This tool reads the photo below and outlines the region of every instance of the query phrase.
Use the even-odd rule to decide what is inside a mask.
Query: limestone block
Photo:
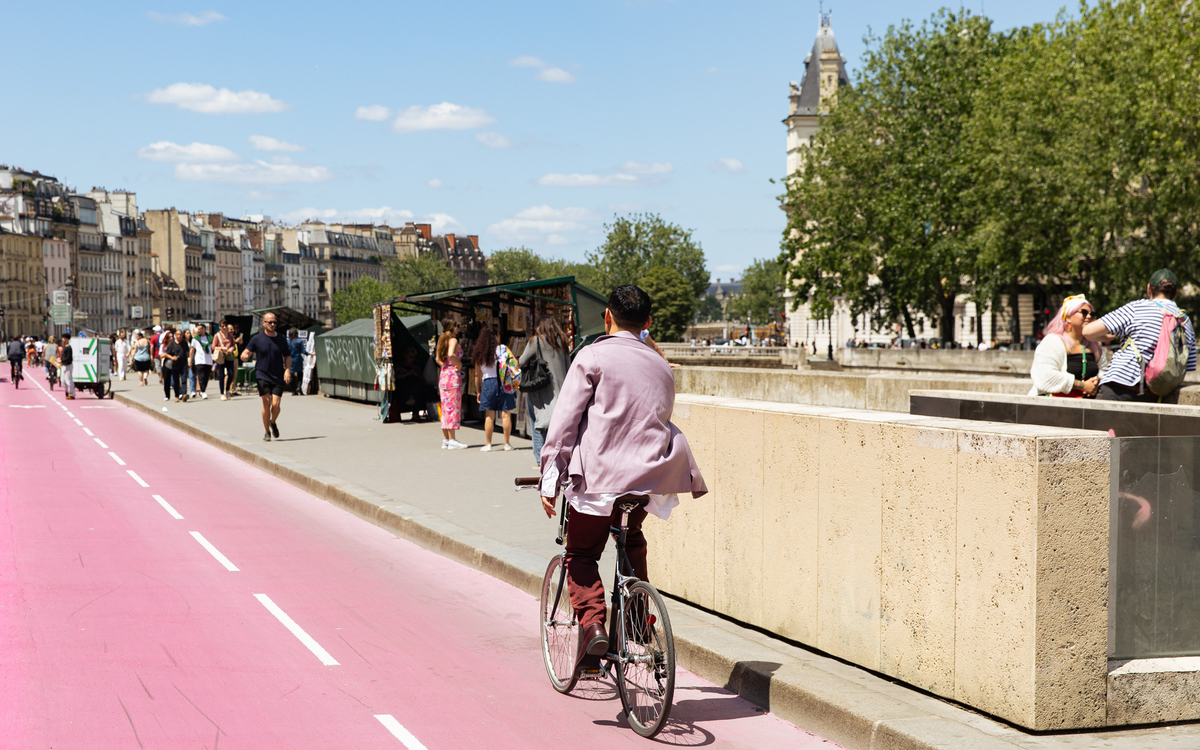
[[[764,412],[757,410],[738,408],[721,409],[715,444],[717,501],[714,514],[716,519],[714,609],[755,626],[762,624],[763,552]]]
[[[673,511],[668,522],[649,516],[644,526],[647,535],[650,580],[664,590],[706,608],[713,608],[715,524],[714,511],[719,493],[716,482],[715,457],[716,426],[723,418],[724,410],[710,404],[687,403],[686,399],[677,403],[672,420],[686,437],[710,492],[696,500],[687,494],[680,496],[680,504]]]
[[[883,502],[880,645],[880,670],[936,694],[951,695],[954,687],[954,668],[957,459],[957,431],[949,428],[934,429],[921,425],[884,425],[881,435],[883,450],[882,493]]]
[[[879,650],[882,452],[880,437],[882,423],[832,417],[820,418],[818,540],[818,648],[871,669],[879,669]]]
[[[1035,653],[1034,644],[1036,609],[1035,564],[1037,483],[1036,440],[1033,436],[965,431],[958,433],[958,467],[954,699],[1025,726],[1033,726]]]
[[[819,565],[817,540],[818,532],[818,515],[819,419],[814,416],[775,412],[764,415],[765,470],[763,490],[763,628],[803,643],[817,643],[817,585]]]
[[[1035,730],[1104,726],[1106,716],[1107,674],[1110,465],[1110,440],[1107,436],[1038,438],[1038,464],[1036,591],[1036,617]]]
[[[1183,721],[1193,721],[1200,718],[1200,657],[1177,657],[1115,661],[1109,662],[1110,671],[1107,677],[1107,726]]]

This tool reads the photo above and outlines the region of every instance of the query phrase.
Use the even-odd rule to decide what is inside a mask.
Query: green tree
[[[704,297],[700,302],[698,310],[696,314],[696,320],[700,322],[711,322],[723,320],[724,314],[720,301],[713,295],[709,294]]]
[[[487,265],[490,282],[494,284],[502,284],[526,281],[532,278],[537,279],[553,278],[561,273],[563,265],[562,261],[543,258],[528,248],[522,247],[511,247],[493,252],[488,258]]]
[[[709,277],[702,248],[692,238],[692,233],[676,225],[665,222],[656,214],[635,215],[619,217],[605,227],[607,235],[603,245],[587,257],[589,263],[599,270],[603,285],[596,289],[606,294],[619,285],[638,282],[651,268],[662,266],[676,270],[692,288],[692,312],[709,285]]]
[[[334,315],[339,326],[358,319],[371,317],[374,306],[395,296],[392,287],[385,283],[364,275],[333,295],[332,304]]]
[[[454,288],[458,286],[458,281],[453,271],[443,259],[432,253],[425,253],[413,258],[404,258],[388,261],[385,265],[389,284],[393,291],[393,296],[417,294]]]
[[[611,291],[606,289],[607,285],[606,277],[600,269],[593,265],[582,263],[564,263],[560,272],[562,276],[574,276],[577,282],[598,292],[607,294]]]
[[[991,32],[989,21],[966,13],[959,15],[943,9],[917,28],[907,21],[868,41],[859,83],[851,90],[843,89],[805,154],[802,171],[789,182],[786,200],[790,218],[780,258],[796,291],[811,294],[816,314],[829,310],[834,296],[845,296],[854,314],[867,313],[884,321],[904,320],[911,334],[915,312],[940,319],[943,338],[952,336],[954,301],[976,274],[974,241],[981,217],[971,192],[977,172],[971,159],[973,152],[963,134],[975,106],[974,92],[1005,48],[1004,38]]]
[[[746,270],[742,282],[742,291],[728,303],[727,308],[730,314],[757,324],[780,321],[780,315],[784,310],[784,301],[782,295],[783,277],[778,260],[774,259],[755,260]]]
[[[658,341],[669,342],[680,341],[685,330],[693,317],[696,306],[696,300],[693,288],[679,271],[673,268],[661,265],[652,267],[634,282],[648,294],[653,302],[650,331],[653,338]]]

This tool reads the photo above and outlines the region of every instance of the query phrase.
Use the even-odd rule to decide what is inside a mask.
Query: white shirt
[[[122,339],[118,339],[115,344],[116,357],[120,358],[124,358],[129,350],[128,342]]]
[[[213,365],[212,346],[212,342],[210,338],[206,336],[203,337],[208,345],[207,352],[201,341],[202,337],[196,336],[192,338],[191,347],[195,352],[194,359],[194,364],[199,365]]]
[[[587,515],[604,517],[612,514],[615,501],[620,495],[608,493],[600,494],[586,494],[576,492],[569,484],[564,490],[568,502],[575,511]],[[662,495],[650,494],[646,507],[647,512],[656,516],[663,520],[669,520],[670,513],[679,503],[678,494]],[[559,475],[558,468],[551,466],[543,476],[540,491],[543,496],[552,497],[556,492]]]

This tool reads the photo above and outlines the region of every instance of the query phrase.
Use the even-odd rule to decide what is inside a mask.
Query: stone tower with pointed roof
[[[789,100],[789,115],[783,121],[787,128],[787,173],[789,177],[800,169],[802,150],[808,146],[820,125],[820,119],[836,101],[838,90],[841,86],[849,85],[844,59],[839,53],[831,23],[831,12],[820,11],[819,16],[819,29],[812,49],[805,59],[805,69],[803,77],[799,85],[794,81],[790,83]]]

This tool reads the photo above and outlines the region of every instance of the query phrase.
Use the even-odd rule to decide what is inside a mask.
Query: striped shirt
[[[1174,301],[1142,299],[1127,304],[1103,316],[1100,321],[1123,347],[1126,338],[1132,337],[1141,355],[1141,364],[1132,346],[1115,352],[1110,363],[1101,375],[1100,384],[1113,383],[1135,388],[1141,383],[1144,367],[1152,358],[1159,338],[1164,313],[1180,314],[1181,310]],[[1191,320],[1187,318],[1184,323],[1186,344],[1189,352],[1187,370],[1196,370],[1195,335]]]

